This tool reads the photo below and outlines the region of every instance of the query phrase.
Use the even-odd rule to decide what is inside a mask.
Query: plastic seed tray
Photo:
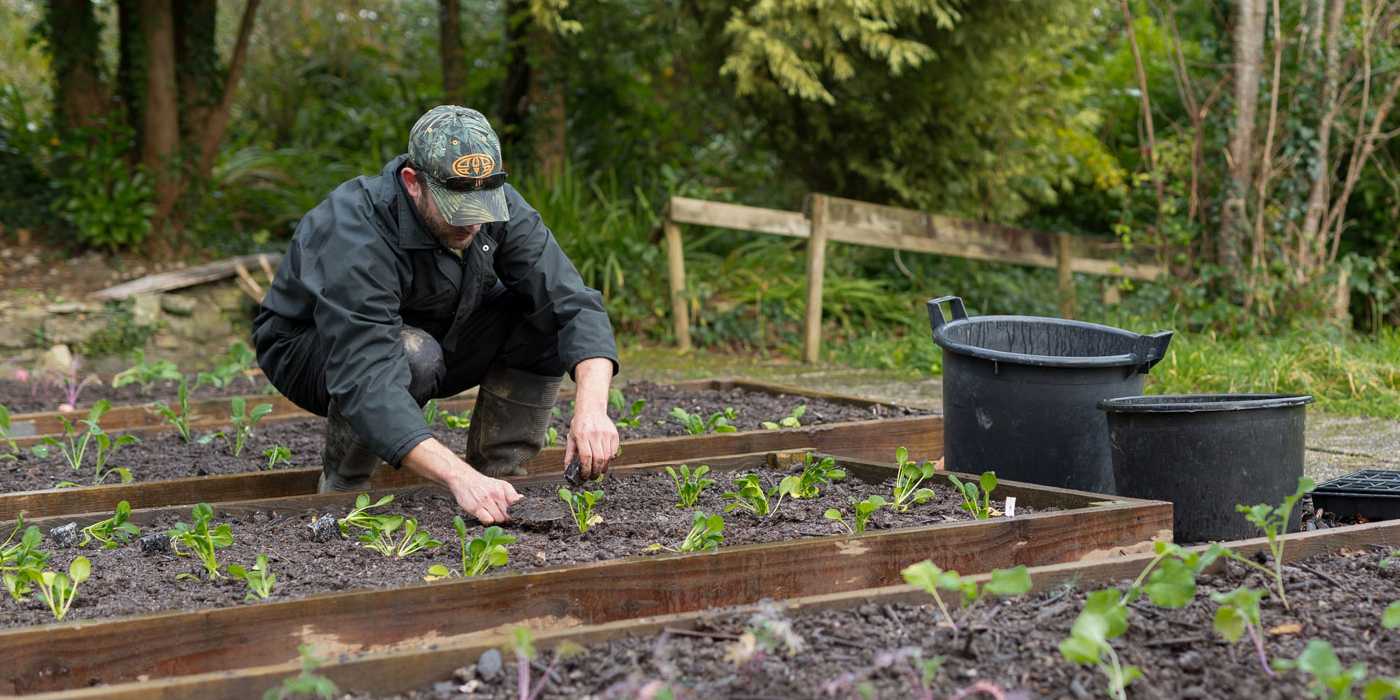
[[[1400,519],[1400,471],[1367,469],[1328,481],[1317,487],[1312,494],[1312,500],[1315,507],[1342,518],[1355,517],[1370,521]]]

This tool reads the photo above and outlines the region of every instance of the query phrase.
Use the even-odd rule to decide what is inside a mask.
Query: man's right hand
[[[435,439],[430,438],[416,445],[403,460],[403,465],[430,480],[443,485],[449,489],[460,507],[485,525],[508,521],[508,507],[523,498],[510,483],[481,474]]]

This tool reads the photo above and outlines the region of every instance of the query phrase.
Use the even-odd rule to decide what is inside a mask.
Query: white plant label
[[[1014,517],[1015,515],[1016,497],[1006,497],[1004,512],[1006,517]]]

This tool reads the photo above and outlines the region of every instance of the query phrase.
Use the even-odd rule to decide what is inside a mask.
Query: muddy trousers
[[[411,326],[404,326],[399,335],[410,369],[408,390],[421,407],[431,399],[452,397],[475,386],[479,388],[463,459],[480,471],[494,477],[525,473],[521,465],[542,450],[548,423],[564,369],[557,355],[557,336],[530,322],[524,301],[498,287],[465,322],[463,349],[449,354],[431,334]],[[304,410],[327,417],[321,491],[345,491],[365,488],[371,474],[380,461],[339,412],[326,387],[325,354],[314,327],[296,325],[278,317],[256,320],[254,338],[260,365],[268,379],[282,394]]]

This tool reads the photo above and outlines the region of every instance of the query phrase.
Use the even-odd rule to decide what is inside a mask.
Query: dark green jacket
[[[341,185],[299,222],[289,249],[264,300],[264,311],[301,324],[314,324],[324,351],[327,392],[359,435],[387,462],[396,466],[414,446],[431,436],[416,402],[408,392],[409,368],[398,338],[404,324],[421,328],[440,341],[447,356],[470,351],[470,338],[459,337],[463,322],[477,309],[483,294],[499,282],[532,302],[531,321],[551,314],[558,334],[558,357],[570,371],[582,360],[605,356],[618,368],[618,356],[610,322],[597,291],[587,287],[538,214],[511,186],[505,185],[510,221],[486,224],[460,258],[447,250],[420,222],[397,175],[407,158],[401,155],[385,165],[378,177],[362,176]]]

